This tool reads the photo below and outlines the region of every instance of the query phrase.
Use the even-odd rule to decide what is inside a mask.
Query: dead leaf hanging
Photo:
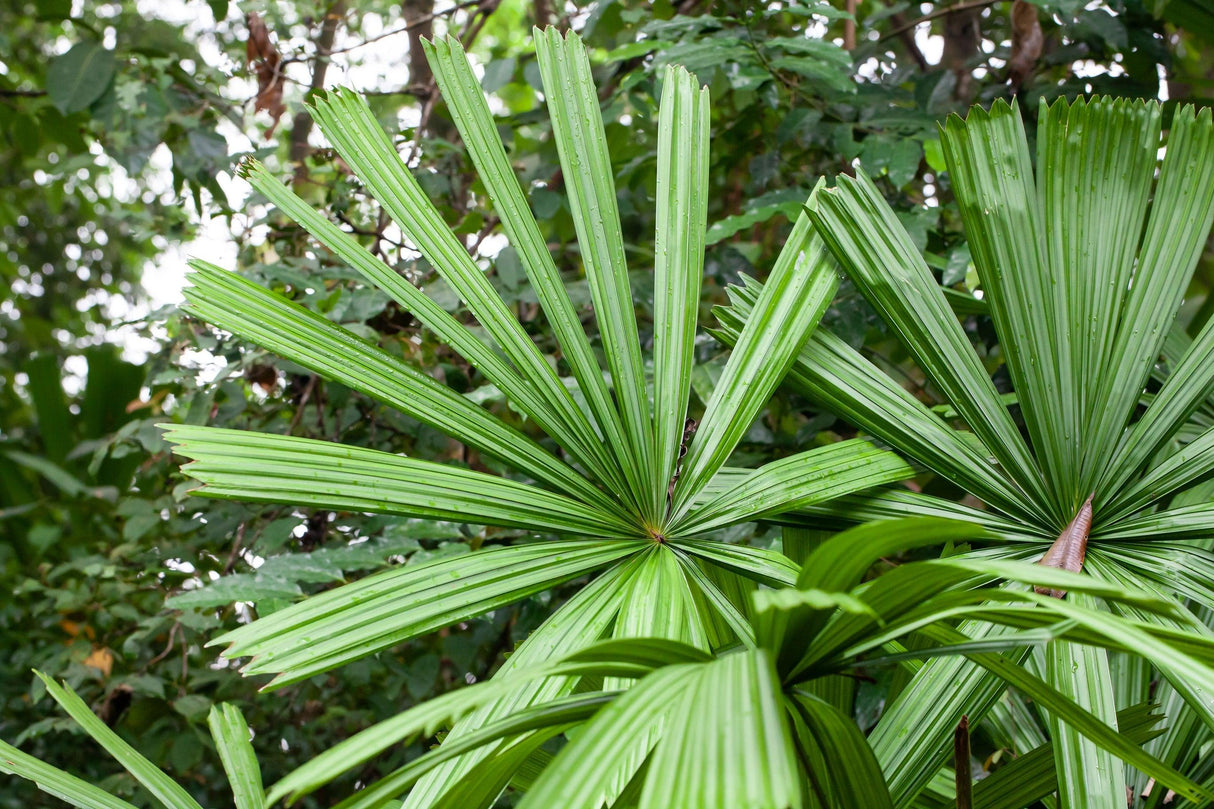
[[[285,77],[282,71],[282,58],[271,41],[268,29],[263,19],[256,12],[251,12],[246,15],[249,34],[246,46],[247,62],[254,66],[258,81],[258,93],[255,99],[254,111],[268,111],[273,121],[264,136],[267,141],[272,137],[280,119],[286,111],[283,96]]]

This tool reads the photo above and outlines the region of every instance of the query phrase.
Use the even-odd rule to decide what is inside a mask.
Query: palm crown
[[[167,431],[206,496],[289,502],[333,509],[388,512],[521,528],[562,538],[489,548],[467,556],[382,573],[309,599],[221,637],[228,657],[251,657],[246,673],[276,673],[275,686],[290,683],[594,571],[609,568],[530,636],[505,667],[509,672],[603,637],[663,637],[710,649],[731,643],[745,626],[746,592],[757,583],[792,584],[798,567],[778,553],[705,540],[706,532],[910,476],[907,463],[862,441],[845,442],[788,457],[753,471],[721,474],[727,458],[760,411],[830,300],[837,283],[833,260],[804,215],[793,230],[689,441],[685,440],[704,246],[708,150],[707,93],[686,70],[667,69],[660,107],[652,390],[646,382],[602,122],[583,45],[552,31],[536,34],[540,68],[605,358],[604,374],[509,164],[481,89],[458,43],[441,39],[427,48],[436,77],[478,172],[539,297],[585,405],[580,406],[423,192],[360,96],[340,90],[316,98],[311,110],[324,134],[420,251],[459,295],[490,339],[490,345],[251,161],[243,171],[256,189],[403,306],[480,372],[559,447],[564,458],[433,380],[321,318],[236,276],[197,262],[187,304],[198,315],[326,376],[382,400],[510,466],[519,479],[308,439],[177,425]],[[494,714],[568,693],[573,681],[565,678],[537,681],[461,724],[474,728]]]
[[[956,429],[825,329],[816,329],[799,353],[788,378],[802,392],[985,502],[988,512],[901,490],[844,498],[810,511],[855,520],[922,514],[957,517],[984,524],[1005,544],[980,551],[984,557],[1039,558],[1051,543],[1070,543],[1069,560],[1107,581],[1149,586],[1214,606],[1214,557],[1184,540],[1207,540],[1214,525],[1214,507],[1207,498],[1168,507],[1168,500],[1214,472],[1214,431],[1187,427],[1214,384],[1214,324],[1207,323],[1195,340],[1173,339],[1171,371],[1143,409],[1141,401],[1214,220],[1214,130],[1209,109],[1178,108],[1161,145],[1161,108],[1153,103],[1098,99],[1041,107],[1035,175],[1018,107],[1001,102],[949,120],[940,130],[951,181],[1023,423],[1023,432],[997,391],[936,281],[888,206],[862,172],[817,196],[810,215],[832,253],[903,343],[967,429]],[[930,776],[926,762],[949,742],[947,725],[922,722],[922,707],[933,704],[942,715],[981,715],[1002,691],[996,679],[959,659],[929,663],[902,700],[886,712],[871,739],[884,768],[902,773],[890,786],[897,796],[911,796]],[[1056,686],[1064,687],[1078,670],[1088,679],[1076,696],[1112,723],[1115,709],[1107,656],[1099,651],[1055,643],[1044,661]],[[760,287],[753,283],[735,291],[734,307],[718,311],[725,341],[732,341]],[[1189,706],[1207,725],[1214,726],[1211,703],[1159,663],[1160,672],[1181,692],[1173,707]],[[1105,760],[1088,781],[1106,780],[1107,800],[1120,800],[1119,768]],[[1117,687],[1146,699],[1152,675],[1145,669]],[[1181,761],[1189,739],[1171,735],[1168,756]],[[1067,760],[1082,742],[1073,739],[1054,748],[1060,762]],[[914,744],[921,734],[932,734],[932,743]]]

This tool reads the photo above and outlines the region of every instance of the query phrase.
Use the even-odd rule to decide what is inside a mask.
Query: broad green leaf
[[[194,461],[186,466],[187,473],[205,485],[194,493],[219,498],[300,504],[345,511],[382,512],[546,531],[610,537],[635,536],[639,529],[629,527],[622,519],[558,494],[480,472],[373,450],[318,440],[245,431],[170,424],[165,429],[166,438],[176,445],[175,452]]]
[[[592,644],[608,633],[622,603],[624,586],[640,563],[639,557],[635,555],[615,566],[583,588],[535,630],[507,660],[495,675],[494,680],[525,672],[567,654],[572,649]],[[454,726],[447,739],[456,739],[518,710],[570,693],[577,684],[576,678],[550,677],[533,681],[482,707]],[[502,750],[501,743],[474,752],[439,767],[416,784],[405,801],[404,809],[418,809],[431,806],[469,774],[477,772],[480,762]]]
[[[545,31],[534,30],[537,54],[553,130],[582,257],[627,442],[620,455],[623,464],[631,469],[634,489],[650,493],[637,504],[655,527],[661,520],[656,494],[665,484],[657,478],[651,419],[632,295],[629,285],[612,167],[606,143],[599,103],[584,45],[576,35],[564,36],[551,26]]]
[[[395,771],[341,802],[336,809],[372,809],[402,792],[439,766],[459,756],[499,741],[504,741],[509,745],[523,743],[523,749],[530,752],[536,742],[541,743],[575,725],[590,719],[599,709],[617,696],[616,691],[567,696],[526,708],[444,744]]]
[[[939,416],[871,364],[845,342],[819,327],[811,333],[790,369],[786,380],[798,391],[912,459],[966,488],[999,510],[1036,524],[1041,509],[1024,502],[1023,493],[997,472],[985,453],[978,452],[965,435],[947,426]],[[730,287],[732,307],[714,309],[721,326],[718,336],[728,344],[734,346],[764,287],[748,279],[744,287]]]
[[[1021,809],[1049,796],[1058,789],[1057,773],[1054,763],[1054,744],[1047,742],[1019,756],[975,783],[973,791],[973,809]],[[1165,716],[1155,711],[1152,706],[1143,704],[1117,712],[1116,725],[1120,734],[1133,744],[1141,745],[1162,733],[1158,728]]]
[[[666,638],[707,650],[709,646],[705,621],[691,583],[687,579],[674,551],[662,545],[655,545],[643,554],[643,558],[622,590],[623,599],[612,632],[613,638]],[[605,684],[605,688],[612,688],[612,684]]]
[[[52,766],[0,740],[0,773],[21,777],[33,782],[40,790],[81,809],[136,809],[132,805],[79,778]]]
[[[1164,447],[1182,426],[1214,392],[1214,319],[1210,319],[1203,327],[1198,337],[1188,344],[1144,414],[1136,423],[1099,481],[1096,489],[1100,492],[1120,492],[1127,481]],[[1096,511],[1103,516],[1103,503],[1098,501]]]
[[[1173,319],[1204,247],[1214,218],[1214,127],[1208,107],[1197,114],[1191,105],[1177,108],[1169,126],[1166,148],[1137,257],[1135,280],[1123,303],[1115,342],[1105,350],[1113,360],[1108,373],[1103,374],[1093,400],[1098,403],[1084,437],[1088,445],[1083,480],[1086,491],[1103,475],[1118,446],[1118,442],[1167,336],[1169,322]]]
[[[1126,794],[1124,765],[1109,752],[1101,748],[1054,714],[1050,715],[1060,805],[1065,808],[1120,806]],[[1116,730],[1112,675],[1109,669],[1108,654],[1105,650],[1058,640],[1045,646],[1046,679],[1054,688]],[[1089,608],[1093,606],[1091,597],[1081,594],[1070,594],[1069,599]]]
[[[433,809],[470,809],[474,807],[491,807],[505,788],[509,785],[518,791],[527,791],[553,757],[543,747],[551,738],[547,731],[534,731],[524,736],[513,740],[498,751],[480,760],[475,770],[465,774],[433,805]]]
[[[845,594],[853,589],[867,570],[881,557],[920,547],[982,536],[982,529],[970,524],[925,518],[867,524],[845,531],[823,542],[806,559],[796,583],[797,590]],[[776,650],[782,672],[794,672],[805,663],[805,645],[814,640],[833,612],[833,605],[828,602],[820,604],[790,602],[787,609],[778,609],[779,615],[772,612],[772,599],[768,598],[758,633],[761,642]],[[874,621],[881,620],[877,612],[865,604],[865,609],[852,612],[857,615],[867,615]],[[887,585],[879,579],[874,587],[883,588]],[[922,586],[927,582],[925,577],[916,584]],[[828,648],[828,644],[821,644],[820,649]]]
[[[91,738],[108,752],[166,809],[201,809],[198,803],[178,784],[139,753],[112,730],[70,689],[40,672],[36,672],[53,698]],[[118,806],[123,806],[122,802],[115,802]]]
[[[1067,450],[1077,441],[1079,409],[1074,403],[1069,352],[1059,352],[1057,347],[1069,345],[1065,334],[1059,288],[1063,288],[1066,279],[1052,279],[1048,270],[1041,202],[1034,187],[1030,155],[1017,106],[996,101],[989,112],[975,107],[965,120],[952,115],[941,129],[941,143],[954,185],[974,262],[978,269],[1014,385],[1022,400],[1021,407],[1032,443],[1052,488],[1050,516],[1061,527],[1074,512],[1059,494],[1074,483],[1075,453]]]
[[[468,303],[511,361],[521,362],[522,374],[412,284],[367,251],[254,162],[245,163],[244,170],[254,187],[356,269],[404,306],[490,379],[506,396],[603,481],[613,481],[614,464],[565,389],[483,275],[404,166],[388,137],[357,94],[334,91],[311,108],[315,119],[355,169],[367,172],[363,179],[392,216],[406,218],[398,224],[455,289],[474,298]]]
[[[65,53],[54,58],[47,67],[46,74],[47,93],[51,101],[60,112],[66,115],[85,110],[102,96],[109,86],[117,67],[117,62],[112,51],[97,41],[83,41],[74,45]]]
[[[358,93],[334,91],[313,100],[311,109],[319,127],[407,236],[462,299],[527,381],[534,386],[559,418],[560,431],[578,446],[594,451],[594,457],[609,463],[604,449],[585,416],[529,336],[433,205],[395,150],[395,146],[374,117],[365,100]]]
[[[224,654],[226,658],[254,657],[244,670],[249,674],[271,672],[279,675],[272,685],[285,685],[373,653],[411,638],[480,614],[597,569],[636,552],[639,543],[572,540],[490,548],[467,554],[384,571],[343,587],[325,592],[221,636],[211,644],[231,644]]]
[[[715,541],[688,539],[679,539],[671,543],[681,550],[726,570],[772,587],[790,586],[795,583],[800,567],[783,555],[774,551],[741,545],[731,545]]]
[[[250,730],[238,707],[229,703],[212,705],[208,720],[208,724],[233,794],[236,809],[262,809],[267,805],[260,769],[255,752],[250,742]]]
[[[923,788],[951,753],[955,728],[962,715],[968,715],[971,724],[976,724],[999,698],[1006,686],[999,677],[972,662],[968,657],[943,657],[927,660],[892,704],[886,705],[881,717],[869,736],[869,742],[880,765],[895,806],[906,806]],[[964,643],[973,639],[1011,633],[1009,629],[982,623],[964,622],[943,643]],[[1017,659],[1023,659],[1023,653],[1018,653],[1007,665],[1017,666]]]
[[[1022,667],[999,655],[980,653],[966,656],[972,661],[979,664],[1034,701],[1053,715],[1127,763],[1151,775],[1162,785],[1189,799],[1214,801],[1214,793],[1194,782],[1186,776],[1125,739],[1103,721]],[[934,639],[946,642],[958,642],[965,637],[955,630],[938,624],[923,631]],[[1166,654],[1170,658],[1175,658],[1175,653],[1169,650]],[[1052,599],[1065,606],[1065,599]],[[1072,616],[1079,615],[1078,611],[1072,610]]]
[[[1160,127],[1159,105],[1140,101],[1081,98],[1070,104],[1060,100],[1051,107],[1041,103],[1039,118],[1037,178],[1044,246],[1046,280],[1061,279],[1061,284],[1053,283],[1056,297],[1052,325],[1069,350],[1057,365],[1061,414],[1068,422],[1050,426],[1061,450],[1061,486],[1072,502],[1063,504],[1077,506],[1090,490],[1080,490],[1079,463],[1086,451],[1084,426],[1092,422],[1094,411],[1108,405],[1097,397],[1099,384],[1107,376],[1124,295],[1131,277],[1143,219],[1146,213],[1155,169]]]
[[[447,692],[363,730],[319,754],[275,784],[266,798],[271,803],[283,797],[299,798],[393,746],[414,738],[432,736],[442,727],[502,699],[519,696],[538,681],[587,675],[644,677],[657,670],[711,660],[707,654],[684,644],[652,639],[601,642],[554,661],[514,667],[491,679],[468,687]],[[427,762],[421,773],[411,764],[377,788],[389,796],[408,786],[397,778],[410,783],[437,765],[498,739],[551,725],[542,712],[543,707],[568,698],[560,695],[528,703],[516,703],[517,710],[507,711],[459,734],[451,750]],[[565,701],[564,705],[575,710],[589,709],[592,713],[615,696],[598,694],[596,704]],[[536,723],[527,727],[502,722]]]
[[[938,497],[900,488],[889,488],[848,495],[803,507],[796,512],[781,514],[775,521],[788,524],[836,525],[846,527],[856,523],[912,517],[933,517],[962,521],[979,525],[989,532],[1005,539],[1017,541],[1033,540],[1039,542],[1047,537],[1022,523],[985,511]]]
[[[1123,487],[1104,507],[1101,512],[1102,521],[1115,524],[1118,518],[1139,511],[1152,503],[1178,491],[1201,479],[1209,477],[1214,470],[1214,428],[1210,428],[1182,449],[1151,469],[1135,485]]]
[[[1103,543],[1117,541],[1154,542],[1172,542],[1191,539],[1204,540],[1214,535],[1214,504],[1208,503],[1190,505],[1167,509],[1154,513],[1121,520],[1117,524],[1101,529],[1096,537]]]
[[[698,80],[685,69],[668,66],[664,73],[658,128],[657,213],[654,280],[654,436],[658,474],[656,482],[671,481],[678,463],[689,396],[704,258],[705,229],[708,203],[709,110],[707,89],[700,89]],[[666,508],[666,492],[659,491],[659,508]]]
[[[1214,581],[1214,553],[1189,545],[1171,545],[1160,542],[1132,544],[1131,543],[1103,543],[1089,550],[1085,566],[1099,565],[1107,559],[1107,565],[1102,568],[1102,575],[1109,579],[1110,572],[1119,569],[1139,587],[1151,584],[1157,589],[1191,599],[1209,609],[1214,608],[1214,595],[1208,585]]]
[[[697,588],[702,596],[733,634],[749,649],[756,646],[753,628],[743,612],[716,583],[711,576],[702,569],[696,560],[675,548],[675,555],[691,585]],[[721,575],[730,576],[722,570]]]

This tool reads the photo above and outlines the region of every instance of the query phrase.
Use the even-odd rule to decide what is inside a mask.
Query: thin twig
[[[938,18],[965,11],[994,5],[1005,0],[973,0],[969,2],[965,2],[935,10],[895,28],[880,37],[878,41],[884,41],[895,36],[899,36],[906,31],[911,30],[921,24]]]
[[[301,420],[309,399],[316,386],[319,377],[313,373],[309,378],[304,390],[296,407],[296,411],[293,417],[288,430],[288,435],[293,435]]]
[[[374,36],[353,45],[328,51],[329,55],[345,53],[392,36],[407,32],[412,29],[437,19],[454,13],[469,7],[481,5],[484,0],[465,0],[452,8],[430,13],[411,20],[406,24],[399,27]]]

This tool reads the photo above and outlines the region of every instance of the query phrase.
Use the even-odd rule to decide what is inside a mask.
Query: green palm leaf
[[[605,566],[636,551],[637,543],[570,540],[485,549],[465,556],[441,558],[418,565],[385,571],[311,598],[292,609],[280,611],[214,639],[213,644],[230,644],[224,653],[227,658],[253,657],[244,669],[247,674],[270,672],[280,675],[274,685],[286,685],[449,624],[470,618]]]
[[[624,446],[623,427],[580,319],[564,287],[564,283],[511,167],[484,95],[461,46],[448,36],[426,44],[427,55],[442,93],[468,151],[501,219],[510,242],[517,251],[574,375],[609,446]]]
[[[187,310],[219,327],[251,340],[324,376],[368,395],[506,462],[516,469],[611,512],[622,513],[620,505],[550,453],[494,415],[412,367],[323,318],[235,274],[195,260],[186,291]]]
[[[236,809],[263,809],[268,804],[263,787],[260,767],[257,761],[256,754],[250,742],[250,730],[238,707],[229,703],[213,705],[207,721],[225,772],[232,788]]]
[[[557,418],[544,428],[603,477],[613,470],[613,461],[571,395],[466,250],[449,228],[407,168],[361,96],[339,90],[313,100],[312,111],[319,127],[414,244],[459,295],[529,384],[534,387]]]
[[[483,473],[377,451],[316,440],[235,430],[179,425],[166,426],[166,434],[176,445],[175,453],[194,460],[188,467],[190,475],[205,484],[197,493],[208,497],[297,503],[337,510],[398,513],[425,517],[594,536],[633,537],[637,530],[622,519],[562,495]]]
[[[629,287],[613,177],[599,107],[584,46],[577,36],[563,37],[554,27],[535,33],[537,54],[553,129],[575,225],[623,424],[634,482],[642,514],[654,524],[660,519],[652,493],[657,485],[652,429],[631,291]]]
[[[109,753],[166,809],[202,809],[185,789],[156,767],[104,723],[74,691],[40,672],[36,672],[51,696],[92,739]],[[95,797],[91,790],[88,795]]]
[[[691,376],[704,256],[704,246],[708,199],[709,109],[707,92],[690,73],[669,66],[665,73],[659,120],[654,321],[654,437],[657,456],[658,481],[673,479],[683,441],[686,412],[691,388]]]
[[[1024,492],[1031,507],[1043,518],[1048,512],[1057,518],[1063,512],[1046,491],[1040,472],[1021,437],[931,273],[889,207],[866,175],[859,171],[855,180],[840,176],[838,186],[817,195],[816,204],[809,208],[819,231],[854,282],[900,336],[920,366],[941,389],[946,398]],[[1053,507],[1049,512],[1042,509],[1047,502]]]
[[[674,522],[690,509],[697,495],[722,466],[793,361],[797,351],[824,312],[838,284],[832,262],[805,215],[800,217],[788,239],[749,320],[746,324],[706,407],[705,414],[689,447],[675,488],[671,512]]]
[[[98,787],[46,763],[0,740],[0,773],[22,777],[32,782],[41,790],[80,809],[134,809],[133,805],[110,794]]]

